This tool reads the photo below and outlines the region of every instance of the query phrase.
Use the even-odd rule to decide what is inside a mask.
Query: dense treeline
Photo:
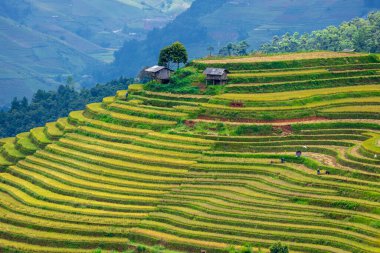
[[[281,37],[275,36],[272,41],[261,46],[261,51],[268,53],[293,52],[300,51],[320,50],[339,51],[350,49],[360,52],[380,53],[380,11],[376,12],[370,13],[366,19],[361,18],[357,18],[351,21],[342,23],[339,27],[330,26],[323,30],[314,31],[311,33],[306,33],[302,35],[298,33],[291,34],[287,33]]]
[[[57,91],[48,91],[38,90],[34,95],[30,103],[26,98],[19,100],[15,98],[12,102],[11,107],[8,111],[0,111],[0,137],[13,136],[21,132],[29,131],[31,129],[35,127],[42,126],[48,122],[54,121],[61,117],[66,117],[71,111],[83,109],[87,103],[100,102],[105,97],[110,96],[115,94],[117,90],[126,89],[128,84],[132,83],[133,79],[128,79],[120,78],[119,80],[115,80],[105,84],[99,84],[90,89],[83,89],[80,91],[75,90],[71,85],[61,85]]]

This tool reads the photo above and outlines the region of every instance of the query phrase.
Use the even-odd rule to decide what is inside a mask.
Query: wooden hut
[[[172,71],[168,68],[163,66],[159,66],[155,65],[155,66],[145,69],[145,73],[152,79],[158,81],[162,83],[168,83],[170,80],[171,73]]]
[[[218,84],[226,84],[228,79],[227,76],[229,72],[228,70],[221,68],[206,68],[206,70],[202,73],[206,75],[206,84],[212,83],[213,85]]]

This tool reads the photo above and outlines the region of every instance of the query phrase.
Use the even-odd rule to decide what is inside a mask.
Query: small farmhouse
[[[206,68],[206,70],[202,73],[206,75],[206,84],[210,84],[209,83],[214,85],[217,84],[226,84],[228,79],[226,75],[230,72],[228,70],[220,68]]]
[[[158,65],[145,69],[145,72],[154,80],[158,81],[162,83],[168,83],[170,80],[171,72],[172,72],[169,68],[162,66],[157,66]]]

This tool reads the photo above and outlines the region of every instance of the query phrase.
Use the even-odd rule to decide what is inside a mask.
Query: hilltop
[[[162,245],[145,250],[149,252],[168,252],[164,248],[185,252],[232,252],[231,246],[237,248],[247,243],[253,245],[255,251],[269,252],[270,245],[279,241],[289,246],[291,253],[379,253],[380,223],[380,59],[374,54],[314,52],[282,55],[252,56],[241,58],[212,58],[196,60],[174,74],[169,84],[134,84],[101,102],[87,105],[85,110],[71,112],[68,117],[10,138],[1,139],[0,208],[0,252],[93,252],[97,247],[106,251],[134,249],[141,253],[146,245]],[[227,85],[205,85],[205,78],[202,72],[208,67],[226,68],[230,71]]]

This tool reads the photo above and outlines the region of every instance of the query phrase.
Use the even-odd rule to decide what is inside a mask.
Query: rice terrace
[[[175,88],[168,84],[151,83],[130,85],[113,96],[104,98],[102,103],[88,104],[85,110],[71,112],[67,117],[10,138],[1,139],[0,178],[0,252],[44,252],[48,253],[125,252],[137,249],[137,252],[236,252],[247,245],[253,247],[254,252],[269,252],[270,246],[280,241],[293,253],[380,253],[380,58],[376,54],[313,52],[262,56],[211,58],[195,60],[173,74],[171,78],[181,84]],[[207,68],[225,69],[229,76],[226,84],[206,84],[205,75]]]

